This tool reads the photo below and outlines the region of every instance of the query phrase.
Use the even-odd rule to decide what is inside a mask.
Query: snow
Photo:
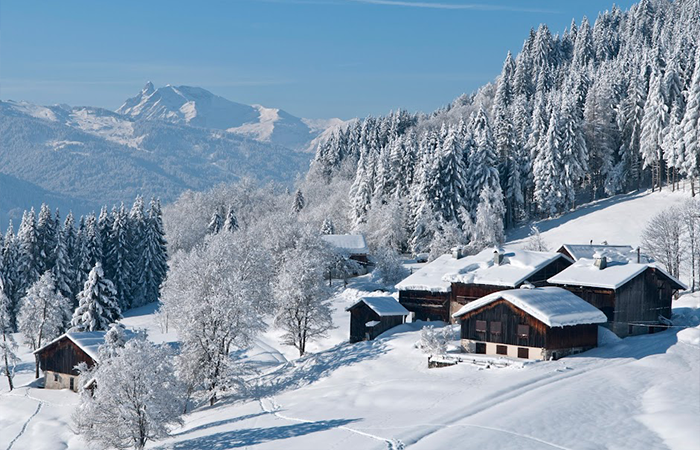
[[[329,244],[339,249],[344,250],[352,254],[368,254],[369,252],[364,236],[360,234],[356,235],[338,235],[332,234],[330,235],[322,235],[321,238]]]
[[[628,245],[569,244],[565,244],[562,246],[573,258],[575,262],[583,258],[590,259],[594,259],[596,254],[600,256],[605,256],[608,261],[629,262],[637,262],[637,253],[635,249]],[[645,263],[650,262],[646,255],[640,253],[640,262]]]
[[[632,279],[649,268],[654,268],[676,283],[683,289],[688,289],[685,285],[671,276],[664,270],[657,265],[652,263],[648,264],[643,264],[619,262],[613,261],[608,263],[604,269],[600,269],[594,265],[594,260],[583,258],[548,280],[551,284],[596,287],[611,289],[618,289]]]
[[[373,327],[381,323],[380,321],[370,321],[365,323],[365,326],[369,328]]]
[[[550,327],[560,327],[587,324],[606,323],[608,318],[599,310],[574,294],[564,289],[556,287],[543,287],[530,289],[514,289],[493,293],[469,303],[452,316],[457,318],[498,300],[503,299]]]
[[[501,265],[495,265],[493,260],[494,254],[494,248],[488,248],[477,254],[459,259],[453,258],[450,254],[442,255],[402,281],[396,287],[400,290],[418,290],[434,292],[451,292],[451,282],[482,284],[510,287],[516,287],[543,267],[557,259],[565,256],[558,253],[529,251],[515,248],[504,249],[504,258]]]
[[[381,317],[398,316],[405,316],[409,314],[409,311],[404,308],[395,298],[387,296],[369,296],[360,298],[360,300],[345,310],[349,311],[362,302],[372,309],[375,313]]]

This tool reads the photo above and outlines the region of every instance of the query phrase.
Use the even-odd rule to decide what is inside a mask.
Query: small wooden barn
[[[543,287],[506,290],[494,293],[471,302],[460,309],[454,316],[461,323],[461,345],[465,351],[478,354],[497,355],[527,359],[557,359],[567,355],[581,352],[597,346],[597,325],[606,322],[606,316],[599,310],[567,290],[556,287]]]
[[[674,293],[687,287],[654,263],[642,263],[630,262],[629,258],[617,256],[609,251],[595,253],[592,259],[581,258],[574,264],[548,280],[551,284],[565,288],[599,309],[606,315],[608,328],[620,337],[651,333],[665,329],[671,314],[671,305]]]
[[[44,387],[48,389],[70,389],[74,391],[78,391],[78,380],[79,374],[76,369],[77,364],[86,363],[88,367],[94,366],[98,361],[98,349],[104,343],[105,331],[97,331],[95,332],[70,332],[62,335],[34,352],[39,360],[40,367],[44,374]]]
[[[384,296],[377,296],[375,297],[362,297],[354,304],[345,310],[351,313],[350,328],[350,342],[356,342],[368,340],[372,340],[382,333],[389,329],[402,324],[409,313],[405,308],[392,297]]]
[[[547,279],[573,263],[569,258],[559,253],[530,251],[517,249],[486,249],[476,255],[462,256],[460,248],[455,248],[452,254],[443,255],[397,284],[400,303],[413,313],[416,320],[438,320],[449,322],[453,314],[466,304],[491,293],[507,289],[517,288],[525,284],[537,286],[548,285]]]

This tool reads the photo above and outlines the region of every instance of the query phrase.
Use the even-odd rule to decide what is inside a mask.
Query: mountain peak
[[[155,90],[153,83],[150,81],[148,81],[144,87],[141,92],[142,95],[146,95],[147,96],[152,94]]]

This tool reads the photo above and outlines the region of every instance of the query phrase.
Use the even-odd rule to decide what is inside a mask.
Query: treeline
[[[532,31],[515,59],[508,53],[500,77],[474,94],[461,96],[447,107],[428,115],[412,115],[400,110],[385,117],[361,119],[333,135],[319,147],[308,178],[332,184],[341,178],[353,181],[349,194],[351,228],[361,230],[387,207],[402,216],[402,247],[424,252],[438,236],[458,233],[463,243],[497,241],[503,229],[536,218],[555,216],[584,201],[641,188],[677,187],[680,179],[697,180],[700,168],[699,132],[700,104],[700,4],[695,0],[644,0],[625,13],[616,7],[600,15],[592,26],[585,17],[578,26],[575,22],[561,36],[552,34],[545,24]]]
[[[58,210],[53,215],[48,205],[43,204],[37,217],[34,209],[25,212],[16,234],[11,221],[5,236],[0,235],[0,284],[7,299],[6,308],[12,328],[16,329],[17,319],[23,300],[44,275],[51,276],[42,283],[54,286],[56,292],[68,300],[71,311],[79,306],[80,294],[85,288],[87,281],[91,281],[94,291],[113,296],[117,307],[122,311],[158,300],[160,287],[167,274],[167,251],[160,202],[153,199],[147,209],[142,197],[137,197],[130,211],[124,205],[114,206],[110,212],[104,206],[99,216],[92,214],[81,216],[77,224],[71,212],[62,222]]]

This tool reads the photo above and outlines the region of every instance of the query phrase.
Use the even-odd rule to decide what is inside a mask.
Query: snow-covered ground
[[[601,331],[600,348],[552,362],[521,362],[509,365],[491,364],[482,357],[475,364],[464,354],[465,361],[453,367],[427,369],[427,357],[414,347],[424,323],[406,324],[389,331],[375,341],[348,344],[349,316],[344,310],[363,294],[385,295],[366,276],[353,280],[346,291],[338,284],[334,318],[336,327],[325,341],[312,345],[308,356],[297,360],[295,349],[279,345],[279,333],[273,330],[262,335],[247,356],[260,370],[246,389],[212,407],[203,407],[185,416],[185,423],[171,438],[148,445],[158,449],[218,449],[241,448],[270,449],[434,449],[438,448],[537,449],[698,449],[700,440],[700,293],[688,294],[673,303],[675,328],[656,334],[621,339]],[[15,391],[8,394],[4,378],[0,380],[0,449],[86,449],[86,443],[70,431],[70,415],[78,396],[68,391],[48,391],[33,387],[33,357],[24,347]],[[588,214],[566,216],[542,228],[544,237],[552,247],[562,242],[602,241],[637,245],[645,217],[686,196],[664,193],[632,195],[613,202],[586,207]],[[164,332],[154,318],[152,305],[130,312],[123,322],[131,327],[146,328],[154,342],[172,341],[176,335]]]

